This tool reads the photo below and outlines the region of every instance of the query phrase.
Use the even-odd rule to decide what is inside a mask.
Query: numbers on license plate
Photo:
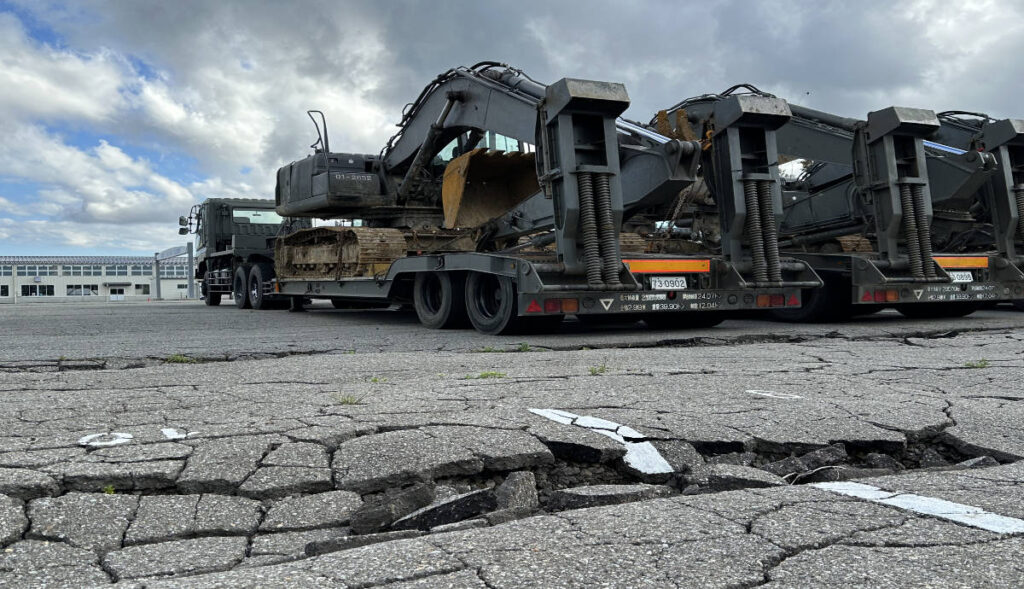
[[[651,287],[652,290],[683,290],[687,288],[687,284],[686,277],[682,276],[656,276],[650,277]]]
[[[952,283],[966,283],[973,282],[973,274],[969,271],[947,271],[952,279]]]

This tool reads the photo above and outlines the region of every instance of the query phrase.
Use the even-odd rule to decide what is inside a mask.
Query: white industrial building
[[[0,304],[64,302],[122,301],[155,299],[157,295],[156,280],[160,281],[160,299],[187,299],[187,289],[190,270],[186,258],[167,259],[159,261],[159,279],[156,275],[154,259],[149,257],[95,256],[0,256]]]

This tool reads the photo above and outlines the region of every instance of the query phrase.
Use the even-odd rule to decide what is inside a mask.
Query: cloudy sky
[[[450,67],[491,59],[516,65],[543,82],[567,76],[625,82],[633,102],[626,116],[641,120],[681,99],[747,81],[795,102],[853,117],[890,104],[983,111],[997,117],[1024,116],[1024,0],[860,2],[594,0],[565,2],[547,1],[416,0],[262,2],[257,0],[92,1],[0,0],[0,255],[147,254],[180,243],[175,220],[193,204],[211,196],[271,197],[276,167],[306,155],[314,134],[304,110],[317,107],[327,113],[334,150],[376,153],[393,130],[402,108],[435,75]]]

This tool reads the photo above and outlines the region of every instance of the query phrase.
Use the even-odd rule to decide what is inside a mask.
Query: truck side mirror
[[[180,216],[179,219],[179,225],[183,227],[187,226],[188,224],[188,219],[184,216]]]
[[[180,235],[186,235],[190,232],[189,231],[187,227],[183,227],[179,228],[178,233]]]

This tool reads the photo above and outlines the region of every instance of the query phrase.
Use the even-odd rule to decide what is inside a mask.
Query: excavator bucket
[[[504,152],[479,148],[468,152],[452,160],[445,169],[442,188],[442,195],[445,228],[455,228],[476,227],[507,212],[540,190],[537,179],[533,153]]]

